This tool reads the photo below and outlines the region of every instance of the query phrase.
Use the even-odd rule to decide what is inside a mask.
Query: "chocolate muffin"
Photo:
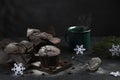
[[[18,43],[14,42],[10,43],[6,46],[4,50],[6,53],[13,54],[21,54],[25,53],[26,49],[24,46]]]
[[[25,67],[29,66],[27,64],[29,60],[29,58],[25,56],[28,56],[25,54],[27,49],[26,48],[25,46],[19,43],[13,42],[14,43],[9,43],[5,48],[4,50],[6,54],[7,53],[9,57],[10,57],[12,61],[18,63],[22,63]]]
[[[41,47],[38,53],[40,57],[41,63],[41,65],[44,67],[48,67],[46,68],[53,66],[53,67],[58,66],[59,62],[60,49],[59,49],[56,47],[51,45],[47,45],[42,47]]]
[[[34,48],[36,51],[37,53],[41,47],[47,45],[52,45],[60,43],[61,39],[57,38],[58,37],[53,37],[53,35],[45,32],[42,32],[38,29],[32,29],[28,28],[27,32],[27,36],[28,40],[34,44]]]

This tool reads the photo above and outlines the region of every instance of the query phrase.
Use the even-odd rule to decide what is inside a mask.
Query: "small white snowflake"
[[[83,45],[79,46],[80,45],[76,45],[76,48],[73,50],[76,51],[77,56],[79,54],[83,55],[83,52],[87,49],[83,48]]]
[[[14,71],[16,76],[19,75],[23,75],[23,71],[25,70],[25,67],[23,67],[22,63],[16,64],[18,63],[15,63],[13,68],[10,70]]]
[[[116,76],[114,77],[120,76],[120,72],[118,71],[114,72],[110,72],[110,75]]]
[[[120,54],[120,45],[116,45],[116,46],[113,44],[111,49],[108,50],[112,53],[112,56],[116,56],[114,55],[119,56]]]

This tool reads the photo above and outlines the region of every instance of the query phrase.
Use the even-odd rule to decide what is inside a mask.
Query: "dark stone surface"
[[[82,56],[80,55],[77,56],[76,57],[73,51],[72,53],[69,49],[67,44],[63,41],[62,42],[59,46],[60,47],[62,51],[61,54],[61,58],[65,60],[69,60],[68,61],[73,63],[73,67],[70,68],[74,71],[73,72],[67,71],[69,72],[65,71],[63,74],[59,75],[55,75],[55,74],[47,76],[48,75],[44,75],[36,76],[31,75],[20,77],[16,77],[12,76],[12,74],[10,70],[11,69],[6,69],[4,66],[4,68],[0,66],[0,80],[9,80],[7,79],[12,80],[118,80],[120,79],[119,77],[115,77],[108,74],[112,71],[119,71],[120,69],[120,61],[118,60],[107,59],[101,58],[102,60],[102,64],[98,71],[94,72],[89,72],[87,71],[83,68],[81,68],[84,64],[92,58],[95,57],[95,56],[90,53],[92,52],[86,52],[88,53]],[[101,40],[103,38],[92,38],[92,43],[94,46],[93,42],[94,43]],[[73,56],[75,56],[75,57],[75,59],[73,60],[70,58]],[[81,69],[76,70],[74,69],[79,68]],[[79,64],[81,65],[78,65]]]

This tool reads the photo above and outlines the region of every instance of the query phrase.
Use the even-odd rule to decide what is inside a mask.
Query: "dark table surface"
[[[95,72],[90,72],[86,71],[86,68],[84,68],[85,63],[89,61],[91,58],[95,57],[90,51],[85,53],[84,55],[75,55],[75,52],[70,51],[68,47],[67,43],[64,42],[64,39],[61,44],[59,46],[61,50],[61,59],[68,61],[68,62],[74,64],[70,68],[66,70],[56,74],[46,75],[36,75],[30,74],[25,76],[19,77],[12,76],[12,72],[9,70],[5,68],[0,66],[0,80],[120,80],[120,77],[115,77],[110,75],[109,73],[112,71],[120,71],[120,61],[118,60],[107,59],[101,58],[102,62],[102,64],[99,69]],[[92,45],[93,47],[94,43],[99,41],[103,38],[99,38],[95,37],[96,38],[92,38]],[[73,55],[76,58],[72,59]],[[73,68],[74,66],[74,70]]]

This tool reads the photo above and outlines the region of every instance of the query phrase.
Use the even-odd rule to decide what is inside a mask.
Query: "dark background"
[[[76,25],[80,25],[83,20],[78,20],[82,17],[80,16],[88,16],[91,18],[87,21],[86,19],[84,24],[89,26],[92,30],[92,36],[103,36],[112,35],[119,36],[120,34],[120,30],[119,17],[120,19],[119,12],[120,8],[117,0],[0,0],[0,38],[11,37],[25,37],[27,28],[29,27],[34,28],[40,28],[48,29],[48,27],[53,26],[55,27],[56,33],[59,36],[63,36],[66,30],[69,26]]]

